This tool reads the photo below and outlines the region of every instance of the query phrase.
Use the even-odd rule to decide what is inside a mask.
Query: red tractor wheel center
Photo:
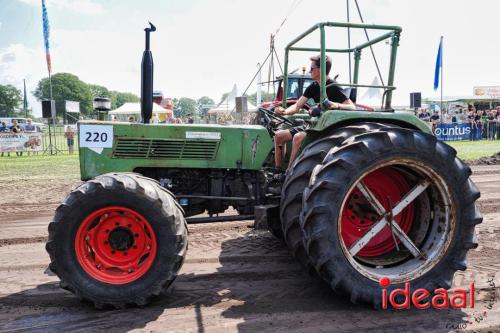
[[[371,205],[357,188],[354,188],[349,195],[342,213],[341,228],[341,234],[345,244],[348,248],[370,230],[370,228],[382,218],[373,209]],[[411,189],[401,172],[389,167],[386,167],[376,170],[365,176],[362,181],[369,189],[383,206],[386,211],[392,209]],[[383,255],[389,253],[395,249],[395,241],[389,227],[385,226],[382,230],[367,243],[356,255],[363,257],[374,257]],[[407,235],[411,228],[414,217],[414,206],[412,202],[399,214],[393,217],[394,222],[398,224]],[[399,247],[400,240],[396,238]]]
[[[149,270],[155,258],[157,246],[155,235],[151,225],[143,216],[128,208],[115,206],[111,206],[97,210],[86,217],[79,227],[76,235],[75,250],[77,259],[84,271],[97,280],[112,284],[125,284],[137,280]]]

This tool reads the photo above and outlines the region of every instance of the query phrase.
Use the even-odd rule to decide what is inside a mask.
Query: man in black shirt
[[[440,117],[437,111],[434,111],[433,115],[430,118],[431,123],[432,127],[432,132],[434,133],[436,129],[440,119]]]
[[[300,126],[285,130],[277,131],[274,138],[275,150],[275,162],[276,168],[281,168],[286,152],[285,147],[285,143],[292,140],[292,150],[290,156],[289,167],[295,159],[302,142],[305,136],[305,126]],[[274,113],[281,115],[291,115],[297,113],[306,104],[309,99],[313,99],[316,103],[320,103],[320,71],[321,57],[318,55],[310,58],[311,61],[310,74],[315,81],[307,87],[303,94],[296,103],[285,109],[282,107],[276,107]],[[336,85],[327,86],[334,82],[328,77],[332,64],[330,56],[326,56],[326,89],[328,100],[328,109],[353,110],[356,108],[354,104],[345,93],[343,89]]]
[[[422,109],[418,116],[419,120],[420,119],[423,121],[428,121],[426,122],[430,121],[430,115],[427,111],[427,109]]]

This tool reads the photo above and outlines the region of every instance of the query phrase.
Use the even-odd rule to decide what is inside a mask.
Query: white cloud
[[[11,52],[9,53],[4,53],[0,59],[0,62],[4,63],[15,62],[16,58],[16,57],[15,53]]]
[[[103,6],[91,0],[46,0],[47,7],[52,7],[56,9],[74,11],[79,13],[92,15],[101,14],[105,12],[105,10]],[[24,3],[35,6],[40,6],[40,0],[17,0]]]
[[[21,44],[14,44],[4,49],[0,49],[0,73],[0,84],[11,84],[22,90],[23,86],[23,79],[26,79],[29,106],[33,107],[36,114],[41,114],[39,103],[34,96],[30,93],[35,90],[37,84],[40,79],[47,76],[44,52],[42,48],[36,49],[30,49]],[[15,59],[15,61],[4,61],[5,58]]]

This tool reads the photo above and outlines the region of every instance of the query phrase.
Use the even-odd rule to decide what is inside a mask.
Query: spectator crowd
[[[428,110],[423,108],[417,110],[417,117],[422,120],[430,123],[433,131],[434,132],[439,123],[448,124],[470,124],[471,128],[470,136],[471,140],[486,139],[491,140],[500,139],[500,105],[494,109],[476,110],[472,105],[467,108],[459,109],[451,114],[446,110],[443,110],[441,117],[438,111],[435,111],[431,114]]]

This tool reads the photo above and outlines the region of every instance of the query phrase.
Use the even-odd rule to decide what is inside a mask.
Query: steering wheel
[[[271,123],[271,119],[272,119],[278,122],[273,126],[277,127],[282,124],[285,123],[290,124],[288,125],[293,126],[297,125],[294,122],[287,118],[280,115],[275,114],[272,109],[267,109],[259,107],[258,111],[262,112],[268,123]]]

